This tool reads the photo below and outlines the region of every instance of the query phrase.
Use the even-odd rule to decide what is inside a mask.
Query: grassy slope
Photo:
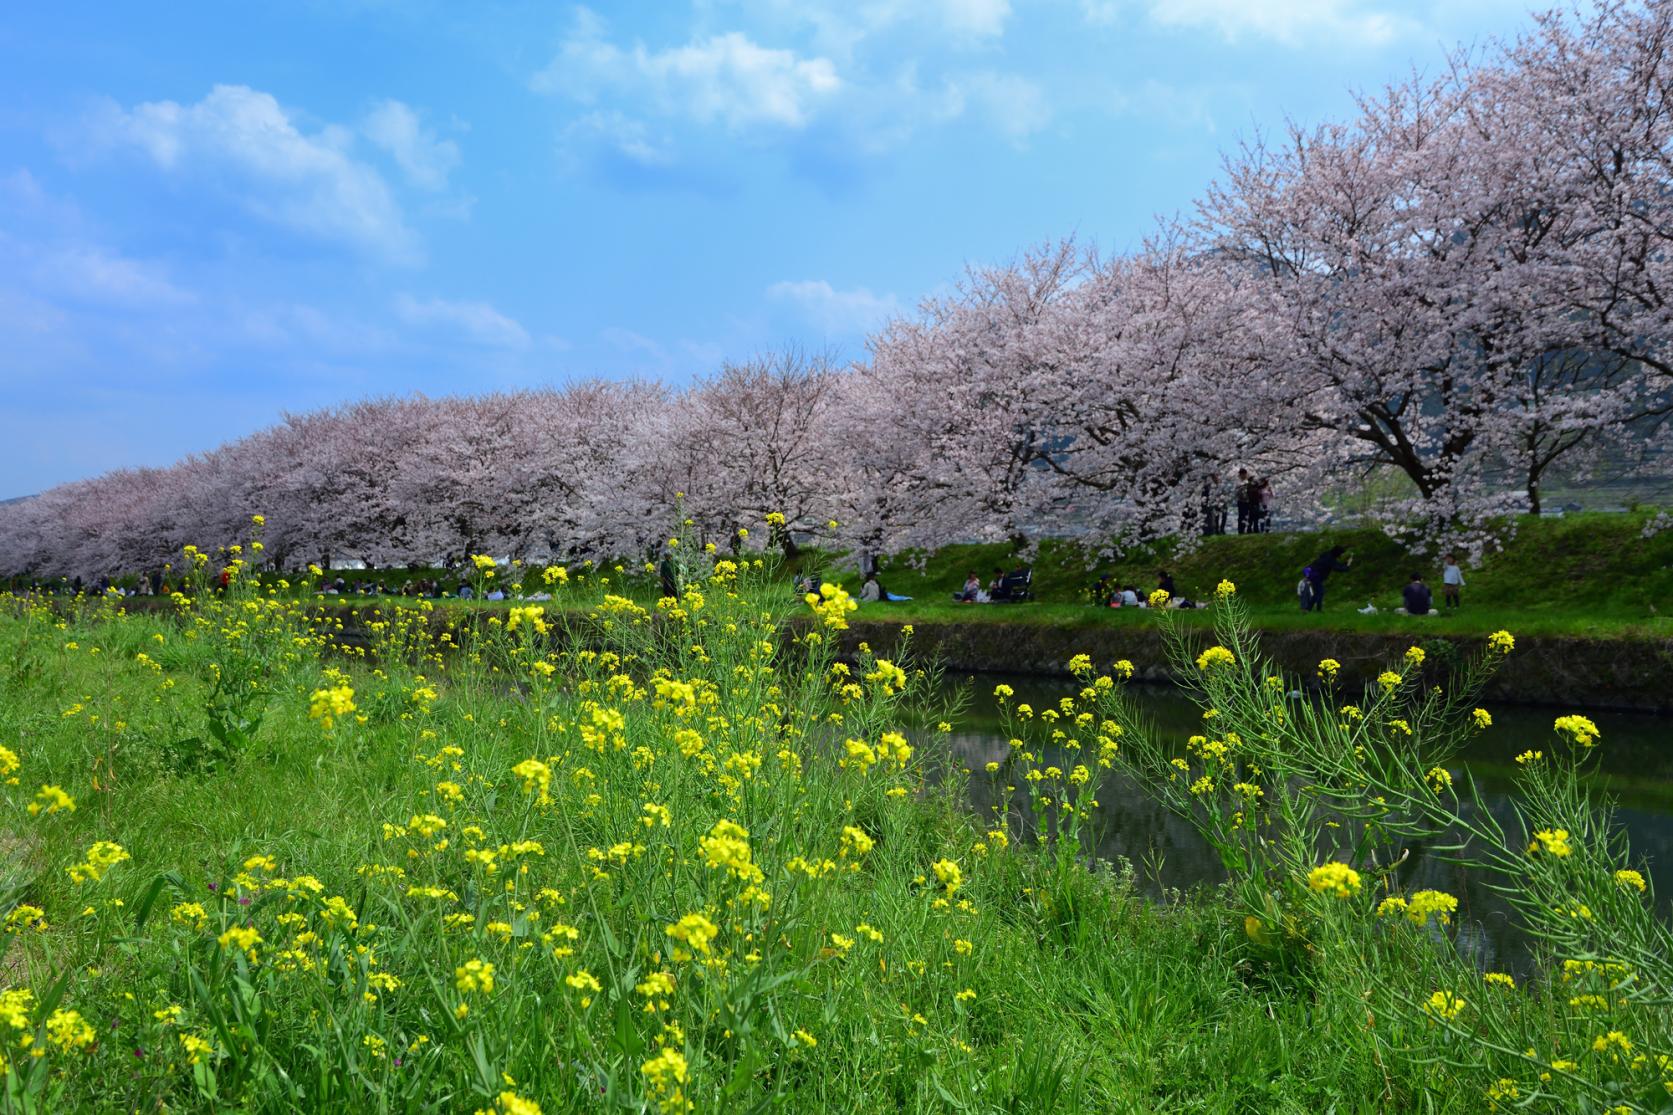
[[[599,1097],[578,1087],[574,1034],[588,1034],[618,1085],[633,1100],[647,1050],[629,1055],[612,1046],[621,1034],[655,1036],[660,1019],[641,1013],[629,971],[610,978],[602,1002],[579,1016],[560,977],[580,962],[602,977],[612,963],[579,858],[561,835],[578,810],[526,817],[509,766],[543,745],[522,701],[453,678],[432,714],[413,722],[406,686],[357,672],[358,697],[373,721],[325,737],[305,712],[319,662],[284,678],[257,746],[236,767],[211,774],[178,776],[159,766],[157,746],[199,723],[215,645],[185,642],[173,623],[138,617],[31,637],[16,619],[0,620],[0,732],[23,756],[23,786],[0,791],[0,891],[42,905],[50,929],[26,938],[0,935],[1,987],[49,988],[65,972],[64,1000],[108,1037],[86,1053],[50,1053],[54,1095],[40,1109],[277,1110],[482,1109],[506,1079],[548,1111],[599,1109]],[[810,747],[806,782],[751,814],[742,812],[788,919],[772,938],[803,941],[805,973],[738,1009],[771,1059],[732,1077],[732,1033],[703,1009],[712,981],[682,966],[674,1014],[689,1036],[698,1111],[743,1110],[777,1089],[782,1110],[1137,1110],[1248,1111],[1371,1110],[1423,1100],[1428,1073],[1417,1061],[1380,1067],[1352,994],[1317,1002],[1249,977],[1249,947],[1239,924],[1209,899],[1153,907],[1118,879],[1071,873],[1055,908],[1035,896],[1056,893],[1047,862],[1022,849],[981,859],[968,851],[979,830],[933,796],[900,802],[865,871],[810,887],[800,914],[783,858],[834,841],[835,821],[813,815],[857,796],[852,777]],[[527,886],[562,886],[583,932],[578,960],[555,964],[476,928],[443,932],[430,920],[408,921],[399,889],[365,881],[356,865],[400,857],[381,827],[432,808],[489,827],[490,843],[526,834],[547,843]],[[276,974],[271,959],[257,966],[242,1000],[261,1003],[261,1037],[230,1038],[208,1021],[236,998],[215,931],[253,918],[276,950],[285,939],[266,900],[247,911],[227,898],[227,877],[254,853],[275,855],[287,872],[309,871],[387,928],[364,936],[403,985],[367,1006],[349,981]],[[611,827],[582,837],[693,849],[724,797],[685,774],[643,705],[632,707],[632,732],[665,751],[657,766],[676,826],[666,835],[639,825],[640,777],[621,752],[586,758],[614,788],[606,800]],[[667,921],[705,902],[698,886],[718,886],[700,865],[664,870],[611,868],[640,881],[602,909],[641,975]],[[914,876],[956,841],[980,915],[935,914]],[[182,1028],[215,1038],[218,1101],[171,1050],[177,1039],[151,1012],[170,1002],[185,1004]],[[451,973],[468,956],[487,956],[499,966],[500,986],[456,1024]],[[850,970],[815,946],[863,918],[884,928],[887,966],[869,953]],[[71,887],[62,870],[99,839],[119,840],[134,856],[97,887]],[[462,815],[430,796],[439,771],[412,757],[443,740],[461,745]],[[75,813],[32,819],[23,810],[32,783],[59,782],[81,800]],[[495,886],[472,891],[468,866],[444,878],[490,919],[505,909]],[[196,933],[161,913],[186,898],[206,904],[214,924]],[[142,930],[131,919],[155,878],[170,878],[166,896]],[[1474,1095],[1428,1096],[1434,1111],[1470,1111]],[[368,1057],[363,1035],[380,1036],[406,1065]],[[167,664],[168,691],[134,657],[144,648]],[[771,1035],[804,1026],[819,1033],[814,1051]],[[960,933],[975,941],[976,959],[960,961],[949,941]],[[414,881],[431,881],[429,861],[402,861]],[[951,995],[968,983],[978,994],[968,1007]],[[381,683],[399,699],[374,701]],[[743,1094],[720,1098],[729,1078]]]
[[[1466,570],[1465,608],[1427,620],[1392,613],[1400,604],[1400,590],[1413,570],[1423,573],[1439,599],[1439,562],[1414,558],[1379,531],[1361,530],[1207,538],[1191,553],[1143,550],[1090,568],[1078,547],[1046,541],[1033,565],[1037,603],[1026,607],[956,605],[949,598],[973,568],[986,580],[995,566],[1011,567],[1017,561],[1005,544],[949,546],[933,553],[919,567],[902,560],[884,566],[882,580],[890,591],[914,597],[913,602],[889,605],[886,614],[900,619],[1105,624],[1141,622],[1144,614],[1089,607],[1084,588],[1104,572],[1144,593],[1155,586],[1157,567],[1170,568],[1180,592],[1192,598],[1207,597],[1222,577],[1234,580],[1262,626],[1273,629],[1322,626],[1352,630],[1480,633],[1506,627],[1523,633],[1614,636],[1673,635],[1673,532],[1642,538],[1643,519],[1637,516],[1596,514],[1556,519],[1525,519],[1507,549]],[[1340,543],[1351,548],[1354,570],[1331,577],[1325,615],[1303,616],[1296,607],[1294,587],[1302,568],[1327,547]],[[1357,614],[1369,600],[1380,610],[1374,617]],[[860,579],[847,573],[838,578],[855,592]],[[803,564],[816,568],[822,555],[808,555]]]
[[[866,612],[903,621],[1020,622],[1068,626],[1143,623],[1144,613],[1092,608],[1086,601],[1086,588],[1102,573],[1139,589],[1141,597],[1155,585],[1157,568],[1171,569],[1179,592],[1193,599],[1209,597],[1220,578],[1232,579],[1262,628],[1273,630],[1328,628],[1378,633],[1481,634],[1505,627],[1522,634],[1614,637],[1673,636],[1673,531],[1643,538],[1644,515],[1586,514],[1559,518],[1525,518],[1507,547],[1478,566],[1466,565],[1465,608],[1424,620],[1398,614],[1400,591],[1412,571],[1423,572],[1439,602],[1440,562],[1412,556],[1381,532],[1368,529],[1207,538],[1188,553],[1162,547],[1131,551],[1118,560],[1090,563],[1080,547],[1053,540],[1043,542],[1033,564],[1036,602],[1026,607],[968,607],[950,602],[968,570],[975,569],[986,582],[995,566],[1010,568],[1021,563],[1007,544],[954,545],[884,563],[883,580],[889,590],[915,599]],[[1301,569],[1322,551],[1337,543],[1350,547],[1355,569],[1330,579],[1327,613],[1303,616],[1293,594]],[[838,581],[857,594],[861,580],[836,555],[809,550],[788,564],[791,572],[812,572]],[[380,570],[337,573],[352,584],[372,579],[391,585],[434,575],[432,571]],[[647,601],[658,591],[649,577],[629,577],[629,595]],[[1376,604],[1379,615],[1359,615],[1367,602]]]

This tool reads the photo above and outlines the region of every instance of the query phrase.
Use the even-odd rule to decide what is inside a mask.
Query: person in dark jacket
[[[1305,575],[1312,589],[1309,611],[1322,611],[1325,593],[1325,583],[1331,572],[1349,572],[1350,565],[1342,560],[1347,548],[1338,544],[1321,554],[1308,568]]]
[[[1240,535],[1254,532],[1256,528],[1256,519],[1258,504],[1258,486],[1246,468],[1239,468],[1235,488],[1235,495],[1237,514],[1237,530]]]
[[[1174,581],[1169,572],[1166,569],[1157,571],[1158,581],[1157,588],[1167,593],[1170,600],[1177,594]]]
[[[1420,573],[1413,572],[1409,582],[1403,590],[1403,599],[1406,612],[1411,615],[1428,615],[1432,609],[1432,592],[1424,582]]]

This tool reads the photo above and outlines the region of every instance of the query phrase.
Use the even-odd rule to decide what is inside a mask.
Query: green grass
[[[415,616],[380,631],[377,669],[320,653],[297,608],[204,598],[183,623],[162,615],[0,615],[0,737],[22,765],[0,795],[0,916],[37,906],[0,939],[0,991],[31,993],[0,1027],[1,1110],[513,1110],[502,1092],[538,1102],[544,1110],[759,1110],[1187,1111],[1476,1110],[1477,1092],[1438,1089],[1422,1057],[1391,1057],[1386,1035],[1367,1030],[1358,993],[1287,976],[1251,945],[1241,919],[1210,893],[1155,904],[1136,897],[1130,872],[1085,869],[1041,849],[1001,841],[966,809],[956,771],[932,779],[935,750],[859,768],[844,745],[936,714],[873,680],[850,698],[831,688],[828,648],[766,665],[759,636],[776,628],[777,587],[733,599],[709,585],[680,640],[621,611],[594,638],[621,658],[551,652],[501,624],[462,632],[463,651],[403,658],[391,642]],[[702,843],[722,820],[742,825],[767,904],[751,896],[749,875],[714,866]],[[707,956],[682,956],[665,929],[691,913],[708,917],[718,931]],[[94,883],[66,875],[96,841],[116,841],[130,857]],[[661,1047],[679,1052],[689,1069],[678,1099],[642,1069]],[[76,810],[32,816],[25,807],[41,784],[61,786]],[[347,683],[357,709],[326,728],[319,693]],[[461,989],[456,972],[474,959],[496,966],[493,991]],[[665,1006],[650,1010],[637,985],[656,970],[676,977]],[[536,756],[548,765],[550,802],[534,797],[517,765]],[[654,682],[671,676],[708,695],[694,712]],[[234,741],[213,767],[193,759],[218,731]],[[869,853],[842,850],[845,825],[869,835]],[[228,932],[249,927],[262,938],[248,953]],[[676,741],[688,727],[707,741],[690,754]],[[418,818],[433,813],[448,827],[424,836]],[[191,1064],[182,1034],[212,1049]],[[961,865],[955,890],[932,865]],[[666,827],[642,808],[666,806]]]
[[[890,591],[915,599],[866,610],[909,622],[935,621],[1040,623],[1066,626],[1144,623],[1143,612],[1091,607],[1085,589],[1104,572],[1120,585],[1135,585],[1142,599],[1155,585],[1158,568],[1170,569],[1181,595],[1207,600],[1221,578],[1233,580],[1260,628],[1271,630],[1328,628],[1373,633],[1422,632],[1478,635],[1505,628],[1532,635],[1631,637],[1673,635],[1673,531],[1643,539],[1644,515],[1586,514],[1560,518],[1525,518],[1507,548],[1465,571],[1464,608],[1426,619],[1398,614],[1400,592],[1412,572],[1423,572],[1439,604],[1440,570],[1437,560],[1415,558],[1381,532],[1369,530],[1209,537],[1188,553],[1157,548],[1090,565],[1083,550],[1057,541],[1044,541],[1033,561],[1035,604],[971,606],[950,602],[972,568],[987,582],[994,567],[1011,568],[1023,561],[1005,544],[956,546],[884,564],[880,578]],[[1305,565],[1336,543],[1350,548],[1354,569],[1329,578],[1326,612],[1304,616],[1296,605],[1295,586]],[[835,572],[839,568],[827,558],[810,554],[802,564]],[[857,593],[859,577],[839,571],[840,582]],[[1369,602],[1380,614],[1357,614]]]
[[[1525,635],[1606,638],[1673,637],[1673,530],[1643,538],[1647,514],[1586,513],[1562,517],[1523,517],[1505,548],[1465,567],[1464,607],[1425,618],[1402,615],[1400,592],[1412,572],[1422,572],[1440,604],[1440,561],[1415,557],[1382,532],[1371,529],[1209,537],[1187,550],[1166,544],[1138,549],[1113,560],[1098,560],[1074,544],[1047,538],[1030,560],[1003,543],[954,545],[884,561],[880,578],[890,591],[914,599],[867,608],[864,618],[919,622],[1024,623],[1069,627],[1143,624],[1144,612],[1092,607],[1087,590],[1102,573],[1147,595],[1161,567],[1172,571],[1179,594],[1206,601],[1221,578],[1232,580],[1262,630],[1336,630],[1368,633],[1478,636],[1506,628]],[[996,567],[1008,570],[1026,563],[1034,570],[1034,600],[1026,605],[963,606],[951,600],[973,569],[986,584]],[[1326,612],[1302,615],[1294,597],[1301,570],[1328,547],[1347,545],[1355,568],[1330,577]],[[812,573],[838,582],[857,596],[861,581],[839,554],[807,549],[781,567],[786,576]],[[432,569],[334,572],[352,585],[375,581],[397,586],[438,576]],[[620,589],[641,602],[653,602],[660,590],[635,564],[624,563],[624,574],[610,573]],[[329,598],[351,608],[380,598],[349,596]],[[478,601],[471,607],[495,610],[495,603]],[[1359,614],[1368,603],[1377,606],[1376,615]],[[1204,624],[1207,618],[1186,616],[1186,622]],[[455,587],[457,576],[441,579]]]

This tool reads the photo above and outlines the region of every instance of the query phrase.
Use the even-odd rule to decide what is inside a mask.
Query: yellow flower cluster
[[[1436,990],[1424,1004],[1423,1010],[1434,1019],[1440,1021],[1452,1021],[1466,1007],[1466,1001],[1452,992]]]
[[[762,882],[763,874],[759,867],[753,863],[748,831],[732,821],[722,819],[715,824],[709,834],[699,839],[699,851],[705,863],[711,868],[728,872],[739,879],[752,883]]]
[[[110,841],[96,841],[88,850],[83,862],[66,868],[67,873],[77,885],[89,882],[99,882],[111,868],[131,858],[128,852],[118,844]]]
[[[817,593],[810,592],[805,595],[805,601],[825,627],[834,630],[847,630],[847,614],[857,609],[858,605],[841,586],[829,583],[822,583]]]
[[[73,812],[76,807],[74,799],[57,785],[42,785],[35,798],[28,806],[28,812],[31,816],[48,815],[61,812]]]
[[[1621,869],[1614,872],[1613,877],[1615,883],[1620,887],[1635,889],[1641,893],[1647,891],[1647,883],[1642,874],[1634,869]]]
[[[1331,894],[1340,899],[1346,899],[1358,894],[1362,885],[1359,873],[1347,865],[1339,862],[1331,862],[1316,867],[1309,872],[1307,884],[1312,891]]]
[[[487,1109],[476,1110],[475,1115],[542,1115],[542,1109],[535,1101],[523,1098],[510,1091],[502,1091],[496,1098],[494,1105]]]
[[[682,1053],[670,1046],[662,1049],[659,1053],[642,1064],[641,1071],[645,1077],[649,1093],[663,1115],[672,1115],[690,1110],[691,1105],[684,1095],[684,1086],[688,1083],[689,1071],[687,1060]]]
[[[311,718],[318,720],[325,729],[330,730],[338,719],[352,714],[356,711],[355,692],[346,682],[338,685],[314,691],[311,696],[309,713]]]
[[[1208,648],[1201,652],[1196,659],[1197,669],[1205,673],[1214,668],[1222,666],[1231,666],[1235,664],[1236,658],[1232,651],[1222,646],[1216,645]]]
[[[684,916],[677,922],[667,926],[665,932],[668,937],[689,947],[694,954],[705,955],[709,953],[712,942],[718,933],[718,928],[706,917],[699,913],[692,913]],[[683,955],[677,949],[674,956],[677,961],[690,959],[690,955]]]
[[[1453,896],[1436,890],[1420,890],[1412,894],[1410,900],[1395,896],[1386,897],[1378,906],[1376,912],[1379,917],[1404,916],[1417,926],[1426,926],[1432,918],[1441,925],[1449,925],[1458,905],[1458,900]]]
[[[1601,734],[1595,723],[1587,717],[1578,715],[1567,715],[1554,720],[1554,730],[1573,745],[1586,749],[1595,746]]]
[[[963,886],[963,877],[961,869],[956,862],[944,858],[932,864],[932,869],[937,879],[949,895],[957,892]]]

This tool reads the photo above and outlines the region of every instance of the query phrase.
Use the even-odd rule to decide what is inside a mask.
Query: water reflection
[[[1673,893],[1673,718],[1633,713],[1592,713],[1603,735],[1599,768],[1606,790],[1621,803],[1616,818],[1626,831],[1639,866],[1651,881],[1664,917]],[[1185,889],[1224,882],[1225,873],[1216,854],[1190,823],[1167,810],[1124,775],[1112,771],[1099,793],[1100,808],[1096,821],[1096,852],[1105,859],[1127,858],[1137,865],[1142,885],[1154,896],[1164,887]],[[1516,926],[1506,901],[1486,884],[1488,880],[1417,846],[1396,873],[1402,890],[1433,888],[1459,896],[1458,947],[1484,966],[1526,970],[1529,945]],[[996,683],[1011,684],[1018,700],[1042,707],[1078,690],[1073,684],[1034,677],[1021,678],[984,675],[976,678],[950,678],[945,684],[971,686],[973,699],[958,732],[936,737],[971,774],[968,787],[974,809],[989,817],[1005,789],[983,770],[988,762],[1002,762],[1009,750],[990,696]],[[1508,832],[1517,830],[1508,792],[1514,755],[1528,748],[1555,750],[1551,726],[1556,710],[1489,705],[1495,724],[1471,742],[1461,757],[1483,791],[1487,806]],[[1147,687],[1134,690],[1162,737],[1181,741],[1201,724],[1196,707],[1173,689]],[[1013,795],[1012,812],[1028,815],[1026,793],[1019,788]]]

